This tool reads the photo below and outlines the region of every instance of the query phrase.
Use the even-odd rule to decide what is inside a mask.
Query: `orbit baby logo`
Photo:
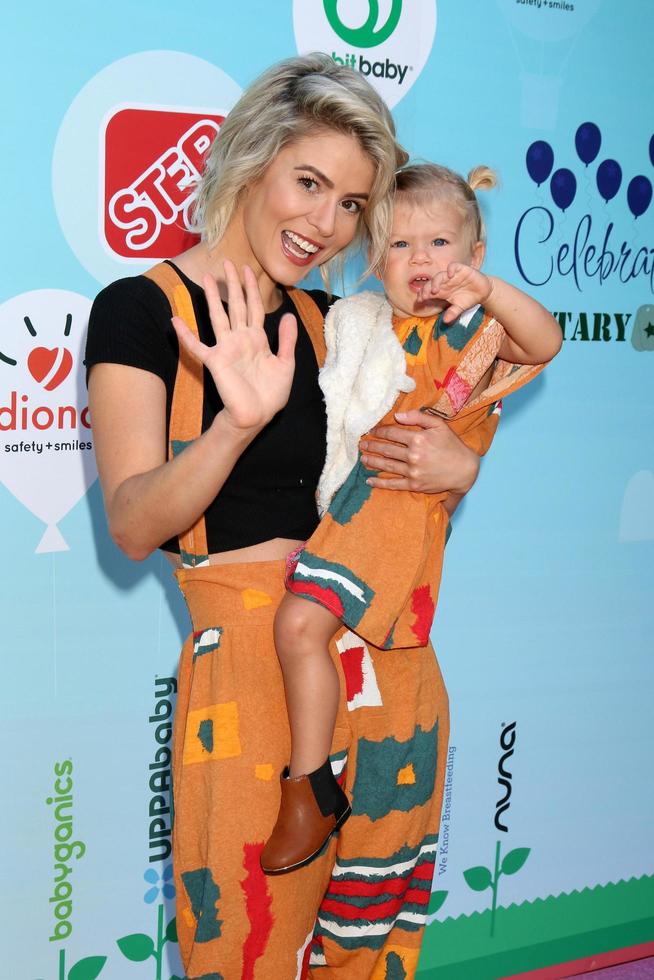
[[[103,227],[105,241],[110,251],[122,258],[162,258],[182,252],[197,240],[191,226],[191,210],[207,152],[224,119],[222,115],[208,115],[167,111],[163,109],[124,107],[111,114],[105,128],[103,160],[104,164]]]
[[[14,497],[47,526],[36,548],[37,553],[69,550],[57,524],[83,496],[97,476],[82,365],[84,342],[91,303],[86,297],[62,290],[37,290],[14,297],[0,306],[0,480]]]
[[[413,0],[294,0],[294,29],[299,53],[321,50],[330,55],[335,62],[348,65],[367,77],[375,86],[390,107],[396,105],[414,83],[427,62],[435,37],[437,17],[435,0],[423,0],[419,4]]]
[[[105,67],[80,90],[61,122],[53,157],[53,196],[62,231],[80,263],[103,285],[124,275],[142,272],[158,259],[179,253],[195,240],[190,230],[190,214],[205,156],[227,113],[241,94],[239,86],[221,69],[195,56],[176,51],[148,51],[126,57]]]

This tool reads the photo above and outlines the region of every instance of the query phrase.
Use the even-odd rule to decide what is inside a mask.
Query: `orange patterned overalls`
[[[279,773],[289,760],[290,742],[281,674],[273,642],[273,617],[284,592],[285,561],[209,565],[203,517],[179,539],[184,567],[175,572],[192,619],[192,632],[181,651],[174,735],[173,772],[175,814],[173,848],[180,950],[189,980],[372,980],[415,975],[435,864],[446,759],[449,720],[447,696],[431,645],[383,651],[345,627],[336,636],[331,652],[340,677],[342,693],[330,760],[353,802],[353,815],[313,863],[291,874],[269,878],[260,871],[259,854],[273,826],[279,807]],[[203,388],[202,368],[181,350],[171,413],[169,453],[171,457],[201,433]],[[170,265],[159,265],[148,274],[165,292],[173,309],[198,333],[189,292]],[[290,294],[321,362],[324,356],[323,317],[309,296],[295,289]],[[490,442],[496,419],[489,415],[475,430],[481,446]]]

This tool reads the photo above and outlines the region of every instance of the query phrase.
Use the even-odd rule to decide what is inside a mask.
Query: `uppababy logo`
[[[436,30],[436,0],[426,0],[419,4],[406,3],[401,0],[387,0],[382,4],[377,0],[368,0],[367,4],[358,0],[294,0],[294,23],[297,45],[300,52],[321,50],[329,54],[336,63],[347,65],[370,79],[390,106],[394,106],[411,86],[422,70],[430,54]]]
[[[331,27],[346,43],[359,47],[371,48],[376,46],[387,40],[397,27],[402,13],[403,0],[393,0],[386,22],[379,26],[379,5],[378,0],[369,0],[369,12],[366,21],[360,27],[350,27],[343,23],[338,14],[338,0],[323,0],[324,9]]]
[[[192,244],[191,209],[197,195],[197,186],[207,152],[225,116],[138,107],[121,107],[107,122],[104,139],[104,177],[103,224],[106,243],[116,255],[126,258],[160,258],[176,253]]]

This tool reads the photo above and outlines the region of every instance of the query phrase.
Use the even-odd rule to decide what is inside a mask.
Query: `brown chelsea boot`
[[[319,769],[310,774],[290,778],[287,767],[280,777],[281,793],[280,809],[274,829],[261,854],[261,865],[264,872],[271,875],[285,873],[306,865],[317,856],[330,836],[343,825],[352,811],[347,797],[334,778],[328,759]]]

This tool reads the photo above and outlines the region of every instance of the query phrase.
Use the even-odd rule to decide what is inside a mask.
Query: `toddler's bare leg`
[[[322,606],[287,592],[280,605],[274,623],[275,644],[282,669],[292,742],[290,766],[282,772],[280,780],[280,808],[276,823],[260,857],[262,869],[268,874],[282,874],[304,866],[318,856],[329,837],[342,826],[352,812],[349,800],[335,778],[330,765],[329,756],[339,699],[339,679],[328,650],[329,641],[340,624],[339,619]]]
[[[275,616],[274,634],[277,653],[282,668],[292,744],[289,771],[291,777],[312,773],[322,765],[329,756],[340,693],[338,676],[328,650],[329,642],[340,625],[340,620],[323,606],[287,592]]]

